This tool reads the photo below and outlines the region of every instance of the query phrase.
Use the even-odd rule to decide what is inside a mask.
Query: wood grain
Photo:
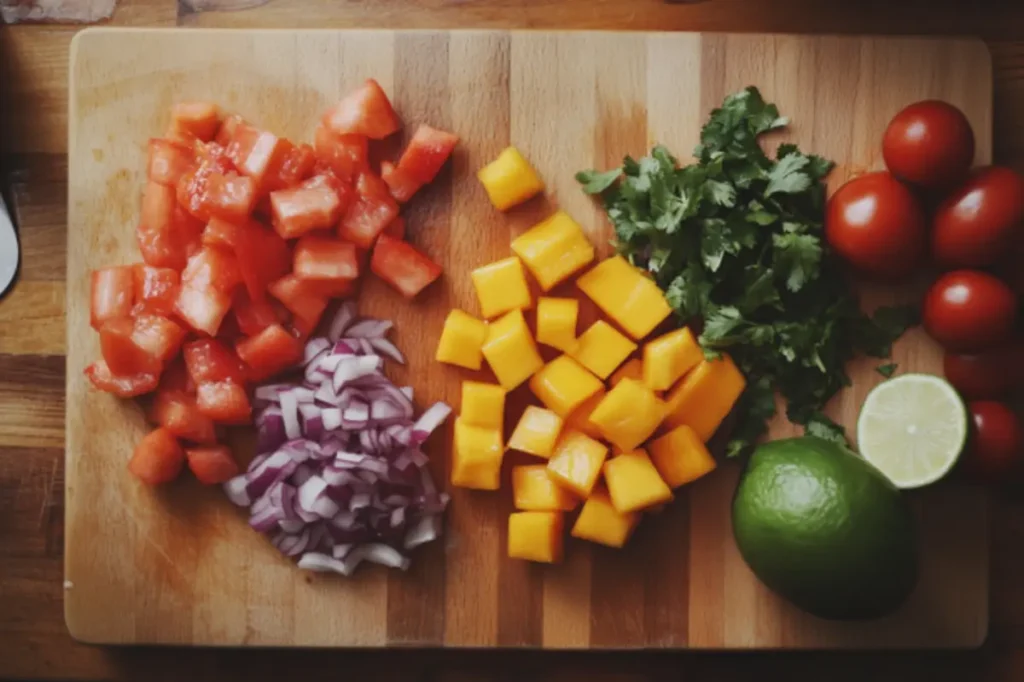
[[[317,114],[342,93],[371,75],[381,81],[409,126],[422,121],[457,131],[463,141],[451,167],[409,208],[410,239],[445,266],[446,278],[411,305],[371,277],[359,299],[361,310],[397,321],[397,341],[411,361],[394,376],[414,386],[421,404],[440,398],[457,405],[461,374],[432,361],[433,348],[448,308],[476,309],[466,273],[474,266],[507,254],[509,240],[558,205],[579,220],[601,252],[608,253],[608,226],[572,178],[581,166],[608,166],[659,141],[686,155],[708,110],[728,93],[754,82],[796,122],[786,137],[844,163],[833,180],[880,163],[876,139],[886,120],[905,103],[929,95],[961,105],[976,127],[981,164],[991,149],[990,61],[982,44],[970,41],[635,33],[372,31],[246,33],[99,30],[78,34],[72,54],[68,274],[66,617],[73,636],[93,642],[327,646],[537,646],[547,648],[722,648],[969,647],[980,645],[987,628],[987,524],[984,497],[951,484],[920,495],[924,564],[919,588],[905,609],[887,620],[861,625],[822,623],[784,604],[752,577],[731,541],[728,506],[739,470],[736,462],[685,490],[671,511],[646,522],[634,547],[618,553],[572,541],[563,566],[545,568],[506,560],[502,554],[509,497],[455,489],[447,538],[420,552],[408,574],[369,569],[348,580],[300,573],[245,523],[216,490],[200,490],[187,482],[154,493],[124,474],[124,463],[145,428],[139,407],[90,392],[80,372],[96,354],[96,340],[88,326],[86,274],[91,268],[137,259],[133,235],[146,140],[162,128],[172,100],[211,98],[288,137],[307,137]],[[504,217],[491,210],[472,173],[510,141],[521,149],[546,179],[548,195]],[[940,369],[936,347],[918,333],[900,344],[894,355],[906,371]],[[867,363],[857,368],[857,386],[835,402],[833,414],[849,426],[875,374]],[[450,429],[428,444],[435,472],[444,481]],[[510,394],[509,429],[527,398],[523,389]],[[888,291],[865,291],[871,304],[892,299]],[[636,567],[651,567],[650,585]],[[583,324],[597,316],[587,304]]]

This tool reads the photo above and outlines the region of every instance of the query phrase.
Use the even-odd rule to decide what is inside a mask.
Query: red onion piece
[[[329,327],[328,336],[328,341],[332,343],[338,341],[349,327],[355,318],[355,309],[351,302],[346,301],[340,306]]]

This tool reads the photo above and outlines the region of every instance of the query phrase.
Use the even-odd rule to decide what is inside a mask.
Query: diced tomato
[[[273,227],[285,239],[295,238],[314,230],[331,228],[336,225],[345,207],[338,192],[326,185],[308,187],[299,187],[271,192],[270,197]]]
[[[327,281],[351,280],[359,277],[359,267],[355,245],[338,239],[311,234],[299,238],[294,251],[294,274],[301,279]]]
[[[93,328],[98,329],[108,320],[130,315],[133,302],[134,286],[133,274],[131,266],[117,266],[94,270],[91,274],[91,300],[90,321]]]
[[[148,182],[144,191],[140,221],[136,231],[138,245],[144,261],[149,265],[156,267],[165,267],[180,270],[184,267],[188,257],[198,250],[203,224],[187,213],[175,200],[175,189],[155,182]]]
[[[266,186],[269,191],[288,188],[298,185],[312,175],[316,160],[313,147],[305,143],[296,146],[287,141],[288,148],[281,161],[267,180]]]
[[[374,273],[408,298],[412,298],[441,275],[442,268],[412,246],[383,233],[378,240],[371,259],[371,268]]]
[[[196,388],[187,370],[182,356],[178,354],[165,368],[160,378],[159,387],[160,391],[180,391],[190,395],[194,395]]]
[[[230,424],[241,424],[248,423],[251,418],[251,406],[245,390],[242,386],[231,381],[218,381],[197,384],[197,406],[200,412],[219,423]]]
[[[216,247],[233,251],[238,238],[237,233],[241,227],[235,223],[217,218],[212,218],[207,224],[202,234],[202,245]]]
[[[155,360],[161,365],[174,357],[178,352],[186,336],[186,330],[171,320],[161,315],[149,314],[140,314],[135,317],[131,337],[132,343]]]
[[[138,443],[128,464],[129,471],[143,482],[150,485],[157,485],[173,481],[179,474],[185,462],[185,453],[173,434],[165,428],[158,428],[148,434]]]
[[[314,319],[319,320],[327,305],[327,300],[310,282],[300,279],[293,274],[281,278],[268,287],[268,292],[284,305],[294,315],[300,317],[307,321]]]
[[[184,344],[183,355],[186,367],[191,378],[196,385],[213,382],[230,381],[240,384],[244,384],[247,376],[247,367],[232,349],[217,339],[201,339]]]
[[[344,97],[340,102],[325,113],[323,119],[324,124],[333,132],[340,135],[349,134],[361,134],[373,139],[382,139],[394,133],[402,126],[385,92],[374,79],[368,79],[364,84]]]
[[[236,173],[238,170],[231,157],[227,148],[217,142],[205,142],[193,141],[193,150],[197,164],[205,164],[208,171],[221,173],[225,174],[230,173]]]
[[[359,175],[356,187],[357,197],[349,206],[342,219],[338,231],[339,236],[361,248],[368,249],[372,247],[377,237],[399,213],[398,206],[385,183],[372,173],[367,171]]]
[[[265,328],[262,332],[241,341],[235,346],[239,357],[248,367],[248,374],[252,381],[262,381],[293,367],[303,360],[304,344],[278,324],[274,324]]]
[[[355,181],[359,173],[367,168],[368,150],[368,138],[363,135],[339,135],[334,133],[321,123],[316,129],[314,135],[314,147],[316,158],[324,166],[329,169],[339,178],[349,182]]]
[[[424,125],[420,125],[410,140],[397,165],[386,169],[382,166],[382,178],[389,187],[392,195],[400,202],[407,202],[417,190],[434,179],[456,146],[458,139],[456,135]]]
[[[266,285],[287,273],[291,268],[291,254],[287,243],[273,231],[265,228],[255,221],[246,221],[238,224],[214,218],[208,224],[203,234],[203,244],[210,246],[230,249],[235,253],[238,272],[252,299],[261,299]]]
[[[154,372],[149,372],[126,376],[114,375],[102,358],[85,368],[84,373],[96,389],[124,398],[135,397],[156,390],[160,376]]]
[[[257,334],[271,325],[281,323],[287,320],[289,316],[288,311],[277,301],[263,297],[253,300],[245,290],[238,290],[235,295],[232,308],[238,328],[243,335],[250,336]]]
[[[220,114],[216,104],[209,102],[182,102],[177,104],[172,108],[170,132],[178,138],[194,138],[206,142],[212,140],[220,127]]]
[[[256,200],[256,187],[252,178],[218,170],[217,165],[203,158],[197,168],[182,177],[177,187],[177,200],[191,215],[204,222],[214,216],[237,221],[247,218],[252,211]]]
[[[357,289],[359,279],[343,279],[341,280],[304,280],[307,290],[312,293],[323,297],[327,299],[332,299],[347,298],[354,295]]]
[[[384,233],[387,234],[396,239],[402,240],[405,238],[406,230],[406,220],[400,215],[394,218],[384,229]]]
[[[132,266],[134,285],[134,305],[133,312],[147,311],[164,315],[173,314],[174,306],[180,282],[179,273],[173,269],[153,267],[142,263],[138,263]]]
[[[203,444],[216,443],[217,437],[213,420],[201,413],[198,409],[195,397],[184,391],[165,389],[162,381],[160,390],[156,393],[149,415],[150,421],[159,426],[165,428],[175,436],[184,440]]]
[[[214,141],[221,146],[226,148],[231,142],[238,128],[246,123],[244,119],[239,114],[232,114],[225,118],[219,127],[216,134]]]
[[[210,246],[204,246],[199,252],[190,258],[181,276],[181,287],[189,287],[201,291],[215,290],[230,295],[234,289],[241,281],[238,260],[233,254],[221,248]]]
[[[201,483],[208,485],[223,483],[240,474],[240,469],[232,454],[231,450],[226,446],[209,446],[211,447],[191,448],[185,450],[189,468]]]
[[[269,180],[274,179],[294,146],[289,142],[271,133],[246,126],[239,126],[228,150],[235,164],[242,173],[253,179],[257,187],[265,190]]]
[[[304,340],[311,337],[318,327],[323,315],[322,312],[317,315],[313,314],[305,315],[294,314],[290,321],[290,329],[295,333],[297,337]]]
[[[149,180],[168,186],[176,186],[182,176],[193,168],[194,162],[192,148],[188,145],[178,141],[162,139],[150,139],[148,149],[149,154],[147,175]]]
[[[181,286],[175,304],[175,313],[193,329],[212,336],[216,335],[226,314],[230,310],[231,304],[230,296],[220,291],[213,289],[202,291],[190,286]]]
[[[107,320],[100,329],[100,345],[101,353],[111,372],[116,375],[125,376],[140,374],[159,374],[161,369],[161,361],[139,346],[133,341],[134,321],[128,317]]]

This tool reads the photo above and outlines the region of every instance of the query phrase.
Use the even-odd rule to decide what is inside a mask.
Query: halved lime
[[[962,399],[948,382],[936,376],[920,374],[906,374],[883,382],[871,391],[862,406],[857,425],[858,444],[862,457],[879,469],[899,488],[917,488],[937,481],[953,468],[965,446],[968,433],[968,414]]]

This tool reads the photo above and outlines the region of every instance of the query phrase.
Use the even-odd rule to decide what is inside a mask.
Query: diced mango
[[[728,355],[723,355],[720,359],[712,361],[703,360],[672,389],[666,400],[667,405],[666,424],[672,428],[684,424],[691,427],[704,442],[711,438],[742,393],[746,385],[745,378]]]
[[[556,511],[524,511],[510,514],[508,526],[508,557],[544,563],[558,563],[562,560],[564,541],[564,524],[563,513]]]
[[[599,439],[603,436],[597,426],[590,421],[590,416],[606,395],[606,392],[603,387],[599,391],[582,403],[574,410],[570,414],[565,420],[565,424],[567,428],[572,428],[596,439]]]
[[[588,497],[601,472],[601,468],[607,456],[608,450],[604,444],[580,432],[573,430],[564,430],[547,465],[549,474],[556,482],[582,498]]]
[[[603,472],[611,500],[617,511],[624,513],[643,510],[670,501],[673,496],[671,490],[661,477],[645,450],[637,449],[609,459],[604,465]]]
[[[590,419],[598,428],[606,439],[625,452],[632,450],[648,439],[652,435],[664,418],[665,412],[665,404],[653,394],[650,388],[638,381],[626,378],[612,388],[591,415]]]
[[[609,378],[609,384],[612,388],[625,378],[633,379],[637,381],[644,382],[643,373],[643,361],[638,358],[631,358],[618,368]],[[659,390],[653,390],[654,394],[659,398],[663,398],[664,392]]]
[[[504,450],[502,446],[502,434],[497,430],[468,425],[461,417],[456,419],[454,429],[453,453],[451,465],[451,482],[454,486],[486,490],[495,490],[499,488],[501,464]]]
[[[653,441],[649,445],[651,458],[663,481],[672,488],[691,482],[716,469],[716,463],[700,438],[689,426],[682,425]]]
[[[531,390],[541,401],[546,406],[562,417],[567,417],[576,407],[603,388],[600,380],[567,355],[562,355],[550,362],[532,376],[529,383]]]
[[[520,451],[547,459],[551,456],[563,425],[562,418],[550,410],[531,405],[526,407],[508,443],[508,448]]]
[[[474,370],[480,370],[482,363],[482,354],[481,349],[488,336],[488,324],[458,309],[453,309],[446,318],[435,356],[437,361],[452,364]]]
[[[511,244],[512,250],[525,264],[544,291],[548,291],[594,260],[595,252],[594,248],[578,223],[562,210],[556,213],[513,240]]]
[[[504,405],[506,392],[501,386],[473,381],[464,381],[462,385],[461,398],[461,410],[460,417],[466,424],[483,428],[494,429],[501,432],[503,428]]]
[[[510,146],[501,152],[496,159],[479,170],[476,175],[484,187],[492,204],[499,210],[503,211],[527,200],[543,190],[544,185],[534,169],[515,147]]]
[[[619,255],[605,260],[577,279],[577,286],[636,341],[646,336],[671,314],[671,310],[662,292],[655,283]]]
[[[549,475],[546,465],[524,465],[513,467],[512,474],[513,499],[516,509],[530,511],[570,511],[576,507],[579,500],[567,490],[557,484]]]
[[[570,355],[585,367],[604,380],[637,348],[636,344],[605,321],[599,320],[593,324],[578,338],[576,347]]]
[[[521,310],[513,310],[489,325],[487,338],[482,348],[482,352],[501,386],[509,392],[524,382],[544,365]]]
[[[576,348],[576,330],[579,307],[578,299],[543,297],[539,297],[537,307],[537,342],[544,344],[568,353]]]
[[[521,262],[518,258],[513,256],[480,267],[472,271],[471,277],[480,305],[482,316],[488,320],[510,311],[530,308],[532,300]]]
[[[614,507],[606,490],[600,486],[595,488],[584,504],[571,532],[574,537],[616,548],[623,547],[639,522],[640,514],[636,512],[620,512]]]
[[[689,328],[683,328],[666,334],[645,344],[643,351],[643,382],[654,390],[666,390],[672,387],[676,381],[699,364],[703,359],[703,352]]]

